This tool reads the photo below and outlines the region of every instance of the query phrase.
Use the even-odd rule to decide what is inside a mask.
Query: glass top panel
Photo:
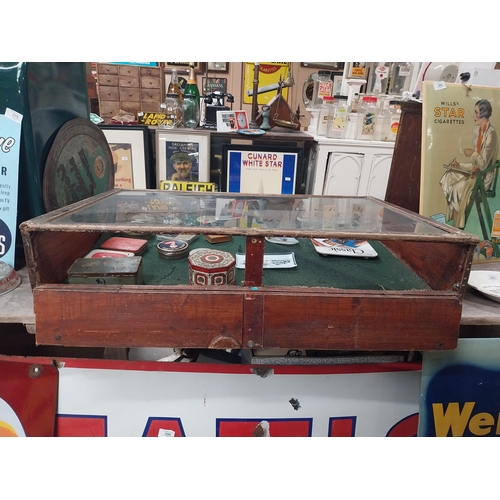
[[[265,233],[271,230],[277,234],[318,232],[318,235],[337,232],[345,233],[403,234],[444,236],[448,232],[446,226],[431,222],[375,199],[362,197],[316,196],[310,195],[249,195],[230,193],[205,193],[152,190],[118,190],[107,196],[96,195],[96,200],[88,199],[85,206],[72,210],[70,206],[68,211],[59,216],[55,211],[54,217],[49,217],[51,225],[71,226],[76,229],[77,224],[98,225],[106,224],[110,228],[127,226],[142,230],[165,232],[191,232],[195,229],[217,228],[222,233],[247,234],[250,228]]]

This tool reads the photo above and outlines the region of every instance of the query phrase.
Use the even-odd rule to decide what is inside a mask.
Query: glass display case
[[[24,222],[20,227],[34,299],[37,344],[72,346],[128,347],[273,348],[361,350],[420,350],[453,349],[457,346],[462,305],[477,237],[375,198],[302,195],[257,195],[115,189]],[[106,284],[104,279],[91,283],[69,283],[68,272],[74,263],[113,237],[147,239],[146,249],[141,252],[142,276],[138,284]],[[219,285],[189,284],[189,254],[202,247],[231,253],[236,262],[234,283]],[[171,235],[189,240],[189,252],[178,258],[164,258],[156,246]]]

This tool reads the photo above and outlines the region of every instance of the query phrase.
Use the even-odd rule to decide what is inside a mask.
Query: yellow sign
[[[278,82],[280,79],[287,80],[290,63],[282,62],[260,62],[259,67],[258,99],[257,102],[260,105],[268,104],[271,99],[276,96],[278,89]],[[246,104],[251,104],[253,99],[254,77],[254,63],[245,63],[244,86],[244,91],[243,102]],[[282,96],[286,101],[288,96],[288,87],[284,87],[282,91]]]
[[[147,112],[138,112],[138,122],[139,124],[155,126],[160,124],[164,124],[166,116],[165,113]]]
[[[215,183],[197,182],[174,181],[162,180],[160,186],[160,190],[181,191],[209,192],[215,192]]]

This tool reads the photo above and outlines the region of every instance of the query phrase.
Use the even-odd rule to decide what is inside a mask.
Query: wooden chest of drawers
[[[163,88],[162,71],[161,67],[145,67],[102,63],[97,63],[98,96],[99,100],[99,114],[105,123],[109,123],[111,118],[116,115],[122,110],[133,114],[137,117],[138,111],[156,111],[164,93]]]

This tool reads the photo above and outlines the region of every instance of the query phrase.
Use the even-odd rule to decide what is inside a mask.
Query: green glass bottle
[[[191,62],[189,64],[190,70],[189,77],[186,86],[184,90],[184,94],[192,94],[196,96],[196,100],[198,108],[200,107],[200,94],[197,83],[196,79],[195,70],[195,63]]]

